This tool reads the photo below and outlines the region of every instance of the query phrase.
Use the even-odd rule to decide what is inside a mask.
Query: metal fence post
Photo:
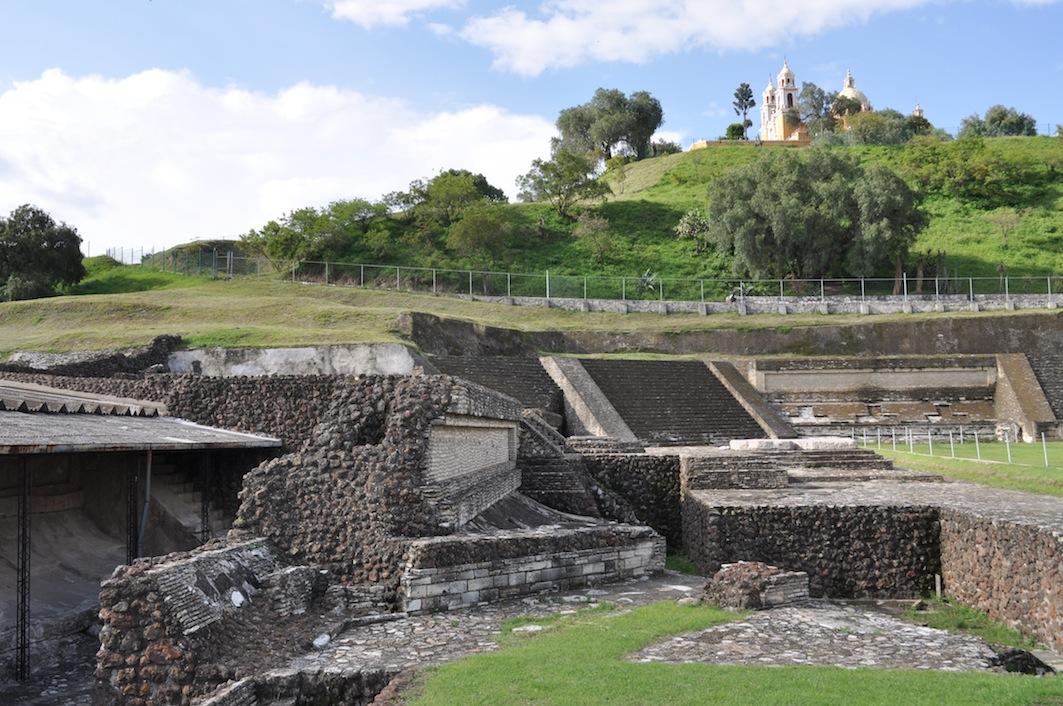
[[[904,304],[907,305],[908,301],[908,288],[906,272],[902,273],[903,281],[903,286]]]
[[[549,300],[551,295],[550,288],[550,274],[548,270],[546,272],[546,299]]]
[[[511,281],[512,273],[507,272],[507,297],[512,297],[511,285]]]
[[[930,456],[933,456],[933,449],[932,432],[929,426],[927,430],[928,432],[928,438],[929,452]]]
[[[622,301],[626,301],[626,277],[622,277],[621,279],[622,289]]]
[[[470,270],[468,273],[468,280],[469,294],[471,298],[473,291],[473,272]]]
[[[1006,304],[1009,300],[1009,276],[1004,276],[1005,300]]]
[[[365,268],[364,264],[360,266],[360,277],[359,286],[364,288],[365,278]]]
[[[704,279],[699,280],[700,286],[700,301],[703,305],[705,302],[705,294]]]
[[[940,296],[939,287],[939,281],[938,277],[935,276],[934,280],[935,284],[935,301],[938,301]]]
[[[587,278],[585,275],[583,278],[583,298],[585,302],[587,298]]]
[[[1009,464],[1012,463],[1012,456],[1011,449],[1010,434],[1007,432],[1005,432],[1005,442],[1007,454],[1007,459]]]
[[[953,430],[949,429],[949,434],[950,456],[955,459],[955,452]]]
[[[862,277],[860,281],[861,283],[861,303],[865,303],[866,296],[865,285],[865,281]]]
[[[973,283],[973,278],[969,278],[969,297],[971,302],[974,302]]]
[[[396,291],[400,290],[401,289],[401,285],[400,268],[396,266]]]
[[[821,277],[820,281],[821,289],[821,302],[825,300],[825,288],[824,281]]]
[[[432,293],[435,294],[437,290],[436,279],[436,269],[432,268]]]
[[[779,293],[780,301],[781,303],[784,298],[784,283],[782,279],[780,279],[779,282]]]
[[[976,453],[976,459],[981,461],[980,444],[977,429],[973,433],[975,441]]]
[[[1047,278],[1047,286],[1048,302],[1050,305],[1053,301],[1052,290],[1052,277],[1050,274]]]
[[[325,284],[328,285],[329,283],[329,263],[327,260],[325,263]]]
[[[1045,432],[1041,431],[1041,439],[1043,452],[1044,464],[1046,468],[1049,467],[1049,462],[1048,453],[1045,435]]]

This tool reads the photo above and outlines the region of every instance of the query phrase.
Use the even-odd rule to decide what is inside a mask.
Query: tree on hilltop
[[[742,139],[748,139],[746,130],[753,124],[748,118],[748,111],[755,106],[752,89],[748,83],[742,82],[734,92],[733,108],[736,114],[742,118]]]
[[[627,96],[621,90],[599,88],[589,102],[562,110],[556,122],[561,138],[555,138],[555,148],[575,153],[586,152],[596,153],[606,160],[612,158],[618,146],[624,145],[640,159],[650,156],[652,147],[650,139],[663,122],[663,110],[656,98],[643,90]]]
[[[74,228],[64,223],[57,223],[45,210],[27,204],[14,209],[7,218],[0,217],[0,296],[6,300],[27,299],[54,294],[57,286],[77,284],[86,274],[80,249],[81,239]]]
[[[994,105],[988,109],[983,118],[975,114],[963,119],[958,137],[1036,136],[1036,120],[1031,116],[1015,109],[1001,105]]]

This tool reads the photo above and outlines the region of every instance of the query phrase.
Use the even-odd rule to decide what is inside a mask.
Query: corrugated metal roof
[[[79,414],[142,417],[164,416],[168,413],[164,403],[115,397],[48,387],[29,383],[21,383],[0,379],[0,411],[19,412],[33,414]]]
[[[0,413],[0,455],[91,452],[145,451],[149,450],[170,451],[235,448],[279,448],[283,442],[275,438],[208,427],[177,418],[157,416],[152,417],[122,416],[95,414],[69,414],[58,417],[50,415],[6,411]]]

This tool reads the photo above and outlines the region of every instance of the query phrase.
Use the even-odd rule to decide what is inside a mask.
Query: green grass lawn
[[[897,452],[891,451],[891,444],[884,443],[881,449],[869,445],[900,467],[918,471],[935,472],[950,478],[996,487],[1063,497],[1063,442],[1052,442],[1048,444],[1050,467],[1045,467],[1041,444],[1011,444],[1013,463],[1006,463],[1007,450],[1003,442],[979,444],[981,457],[995,462],[980,462],[975,460],[976,452],[974,443],[955,444],[956,458],[952,458],[948,442],[942,444],[934,443],[934,457],[929,456],[929,444],[915,444],[916,455],[902,450],[899,443]]]
[[[365,289],[297,284],[269,279],[205,280],[190,278],[172,282],[169,275],[143,292],[139,289],[150,272],[124,274],[123,270],[92,281],[136,290],[119,293],[53,297],[30,301],[0,303],[0,357],[16,350],[66,351],[142,345],[163,332],[183,335],[190,346],[257,347],[401,341],[396,325],[400,314],[409,311],[425,312],[484,324],[530,331],[591,331],[671,333],[718,329],[769,329],[788,330],[805,326],[866,324],[870,319],[856,315],[677,315],[588,313],[467,301],[454,297]],[[874,322],[923,320],[937,317],[1017,315],[1012,312],[874,316]]]
[[[508,623],[503,630],[501,651],[476,655],[438,668],[428,676],[410,702],[417,706],[525,704],[590,705],[755,704],[759,705],[832,704],[930,704],[1063,704],[1063,679],[984,673],[954,673],[906,670],[846,669],[827,667],[759,667],[700,665],[634,664],[622,658],[665,637],[701,629],[734,619],[738,616],[707,606],[682,606],[667,601],[623,613],[601,610],[535,623],[548,625],[548,629],[531,637],[518,637],[509,632],[516,623]]]
[[[76,295],[97,294],[113,294],[190,287],[204,283],[208,280],[203,277],[176,274],[149,268],[126,266],[108,256],[98,256],[84,259],[87,275],[82,281],[69,289],[68,294]]]
[[[990,645],[1030,650],[1038,647],[1038,643],[1020,632],[990,619],[985,613],[971,607],[937,599],[927,599],[928,609],[922,611],[912,610],[906,611],[905,617],[914,622],[950,632],[959,632],[980,637]]]

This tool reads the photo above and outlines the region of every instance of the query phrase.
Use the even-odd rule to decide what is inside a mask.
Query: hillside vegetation
[[[677,239],[674,229],[684,213],[693,208],[709,209],[707,189],[716,179],[771,152],[800,148],[744,143],[645,159],[624,165],[614,163],[601,179],[612,191],[604,203],[579,205],[609,222],[603,237],[575,238],[578,222],[573,213],[563,217],[547,203],[503,203],[493,194],[491,203],[478,211],[483,227],[504,234],[462,250],[454,244],[453,194],[440,189],[438,204],[426,219],[401,204],[413,194],[400,193],[390,215],[386,206],[358,200],[337,203],[335,211],[305,209],[289,214],[287,222],[298,232],[312,233],[315,244],[303,258],[427,267],[586,275],[637,276],[649,272],[661,277],[722,278],[732,277],[731,260],[710,246],[700,253],[694,241]],[[1046,137],[1007,137],[946,142],[914,141],[906,145],[816,147],[852,157],[863,166],[886,165],[924,193],[929,225],[914,244],[908,270],[914,273],[916,252],[933,261],[943,252],[945,273],[956,276],[1034,275],[1063,272],[1063,139]],[[261,235],[279,227],[274,223],[260,229]],[[433,182],[415,182],[423,190]],[[600,251],[601,240],[608,241],[604,253]],[[485,182],[480,187],[498,192]]]

